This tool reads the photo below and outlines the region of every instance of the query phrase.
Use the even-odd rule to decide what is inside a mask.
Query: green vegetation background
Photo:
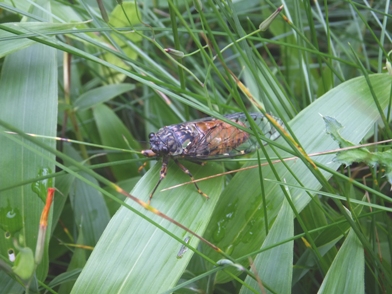
[[[392,288],[391,255],[392,248],[390,184],[384,174],[392,165],[387,157],[381,166],[354,156],[354,165],[346,166],[336,159],[338,144],[327,132],[323,117],[332,117],[341,124],[340,135],[354,145],[390,140],[391,76],[386,69],[391,42],[390,2],[376,1],[371,8],[366,2],[340,1],[311,2],[307,1],[150,1],[136,2],[94,1],[54,1],[36,0],[34,5],[28,1],[2,1],[0,6],[0,269],[1,293],[246,293],[339,293],[390,292]],[[203,166],[183,161],[197,179],[243,168],[250,168],[198,182],[200,188],[210,196],[208,202],[200,196],[191,184],[156,193],[150,205],[220,248],[220,252],[174,224],[114,191],[117,186],[146,202],[159,177],[161,163],[144,157],[139,152],[148,147],[148,135],[161,127],[207,116],[221,118],[225,113],[256,112],[271,113],[284,121],[286,127],[280,138],[248,157],[209,162]],[[38,234],[47,188],[53,185],[57,190],[49,217],[46,237],[40,241]],[[189,177],[170,162],[167,176],[158,190],[189,181]],[[259,30],[259,25],[284,3],[283,9],[266,31]],[[373,153],[390,150],[390,142],[365,147]],[[190,248],[177,256],[183,246]],[[167,48],[178,50],[169,55]]]

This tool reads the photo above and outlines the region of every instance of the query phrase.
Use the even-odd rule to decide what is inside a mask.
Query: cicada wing
[[[187,147],[188,151],[187,158],[192,159],[208,160],[222,158],[234,157],[254,152],[260,147],[256,137],[252,132],[247,132],[232,125],[218,119],[207,118],[191,122],[198,129],[199,135]],[[277,131],[264,115],[253,113],[249,115],[257,126],[256,130],[261,136],[269,139],[274,140],[280,136],[279,132]],[[245,114],[241,113],[237,113],[224,116],[228,119],[236,123],[245,128],[251,129],[251,125],[248,120]],[[280,119],[275,118],[279,124],[283,124]]]

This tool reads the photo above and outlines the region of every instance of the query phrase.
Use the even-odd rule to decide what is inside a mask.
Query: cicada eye
[[[148,139],[152,139],[154,137],[155,133],[151,132],[153,133],[150,133],[148,137],[150,138]]]
[[[165,146],[164,145],[161,149],[161,152],[164,154],[168,154],[169,153],[169,149]]]

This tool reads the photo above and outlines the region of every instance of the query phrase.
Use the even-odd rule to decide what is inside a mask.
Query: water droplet
[[[12,210],[10,211],[8,211],[6,215],[7,218],[11,218],[10,219],[15,217],[16,215],[16,213]]]
[[[10,199],[7,199],[7,206],[5,207],[0,207],[0,228],[6,232],[4,237],[8,238],[13,234],[18,231],[22,229],[23,225],[22,220],[22,216],[19,209],[17,208],[13,208],[11,205]]]
[[[225,209],[223,217],[217,223],[217,227],[213,236],[215,242],[218,242],[224,238],[226,232],[226,228],[228,225],[230,221],[235,215],[235,213],[237,209],[238,203],[238,199],[228,205]]]
[[[245,229],[241,232],[241,237],[240,235],[239,241],[244,242],[242,243],[247,243],[251,242],[254,238],[254,236],[257,236],[259,232],[264,226],[264,208],[260,205],[261,201],[261,197],[260,199],[255,199],[254,205],[250,205],[251,209],[252,210],[246,211],[246,215],[249,220],[247,221]]]

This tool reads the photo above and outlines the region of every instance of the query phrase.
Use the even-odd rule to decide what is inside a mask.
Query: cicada
[[[256,138],[252,133],[251,126],[245,113],[236,113],[223,116],[228,120],[232,121],[240,126],[249,130],[248,132],[224,121],[212,117],[208,117],[192,121],[166,126],[160,129],[155,133],[149,133],[150,149],[140,151],[144,156],[151,157],[162,157],[162,165],[160,173],[160,178],[150,195],[150,201],[159,185],[165,177],[167,173],[167,166],[170,158],[194,181],[193,177],[189,170],[178,161],[179,158],[192,161],[199,162],[212,159],[234,157],[250,153],[259,148]],[[259,133],[261,138],[265,137],[271,140],[277,139],[280,135],[264,115],[257,113],[248,114],[258,128],[255,131]],[[203,197],[209,197],[193,182],[197,190]],[[273,117],[282,127],[283,123],[279,118]]]

